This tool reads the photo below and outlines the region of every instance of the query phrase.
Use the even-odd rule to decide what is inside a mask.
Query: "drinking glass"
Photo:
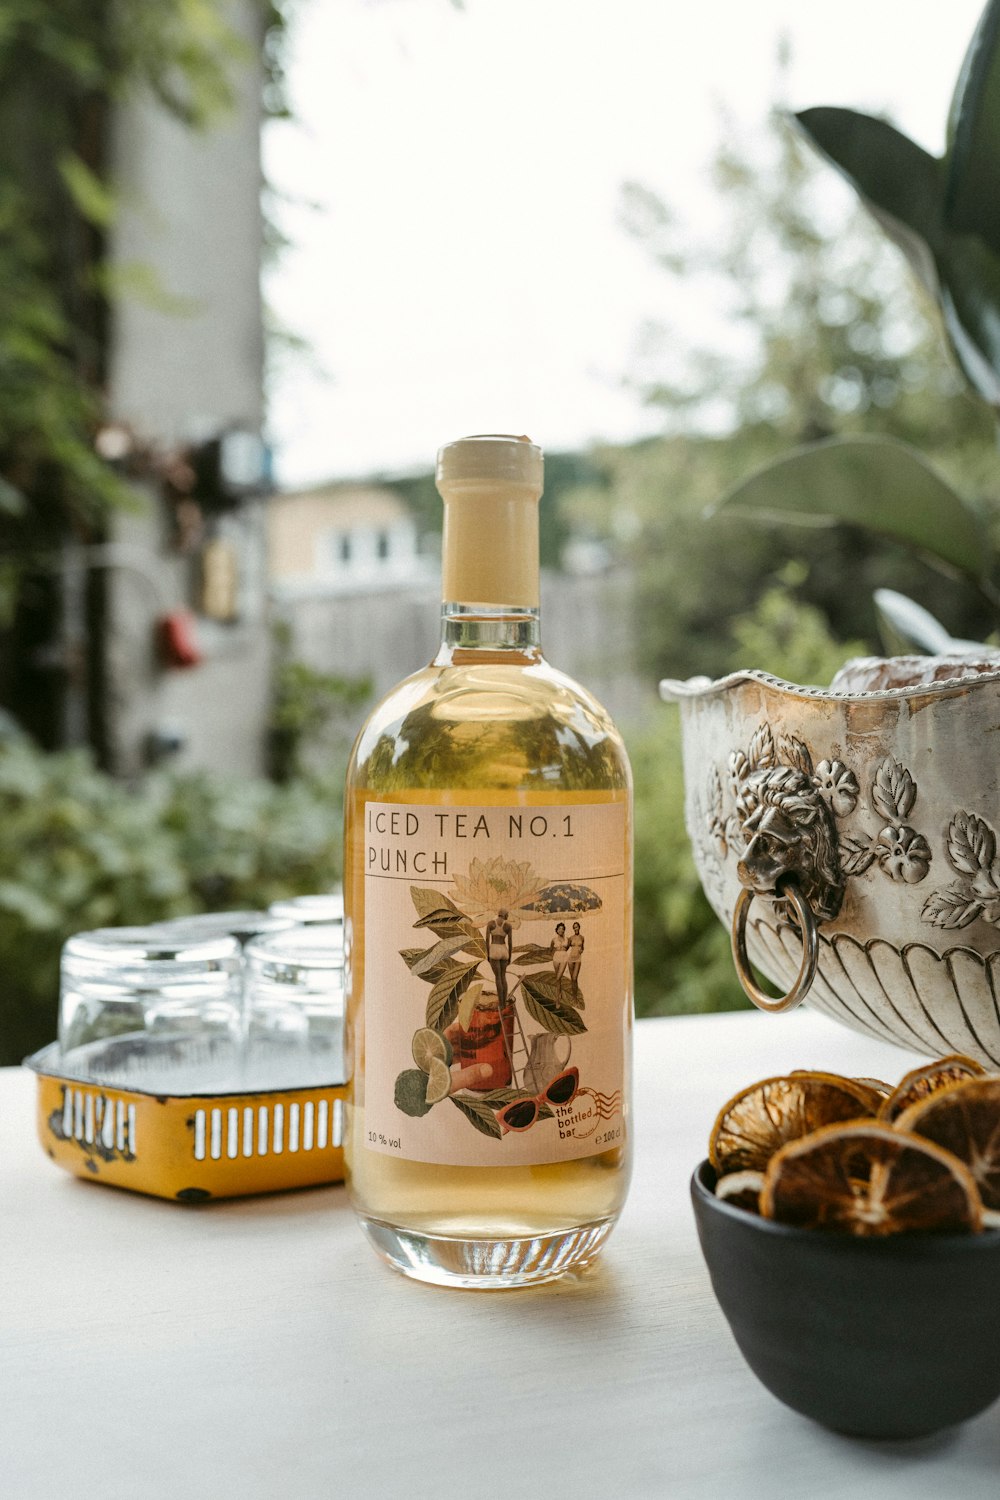
[[[297,924],[344,924],[344,899],[341,890],[331,892],[294,897],[276,901],[269,906],[268,911],[271,916],[288,920]]]
[[[283,930],[292,925],[293,918],[268,911],[238,910],[221,912],[206,912],[182,916],[151,924],[151,930],[160,934],[205,939],[229,935],[234,937],[243,945],[258,935]]]
[[[234,1086],[238,1072],[242,1023],[242,961],[239,940],[228,934],[201,937],[165,932],[150,926],[100,929],[76,934],[65,943],[61,958],[58,1036],[66,1075],[158,1091],[189,1092]]]
[[[342,1083],[345,1078],[343,1037],[344,1015],[344,968],[343,927],[338,923],[311,923],[256,937],[245,948],[246,1087],[302,1087]]]

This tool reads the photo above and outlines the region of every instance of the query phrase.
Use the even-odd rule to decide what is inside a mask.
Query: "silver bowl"
[[[736,969],[747,993],[762,1009],[783,1010],[803,1001],[857,1030],[933,1057],[960,1051],[1000,1068],[1000,668],[996,661],[938,668],[963,674],[896,687],[843,691],[801,687],[758,671],[660,684],[662,697],[681,704],[686,823],[702,885],[716,913],[732,930]],[[783,992],[775,1000],[758,984],[757,969]]]

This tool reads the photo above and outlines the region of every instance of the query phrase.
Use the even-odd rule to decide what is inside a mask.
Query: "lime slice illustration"
[[[432,1058],[430,1062],[425,1100],[428,1105],[432,1105],[448,1097],[450,1091],[451,1077],[447,1064],[438,1058]]]
[[[452,1053],[451,1045],[442,1034],[430,1028],[425,1027],[417,1030],[413,1036],[411,1048],[414,1061],[420,1069],[427,1073],[433,1060],[438,1060],[446,1064],[450,1064]]]
[[[471,1026],[473,1013],[481,998],[483,986],[482,982],[477,980],[472,983],[461,999],[458,1012],[458,1024],[463,1031],[468,1031]]]
[[[419,1118],[427,1114],[431,1106],[426,1101],[425,1097],[427,1082],[426,1074],[421,1070],[415,1068],[402,1071],[396,1080],[394,1094],[394,1102],[396,1107],[405,1114],[413,1118]]]

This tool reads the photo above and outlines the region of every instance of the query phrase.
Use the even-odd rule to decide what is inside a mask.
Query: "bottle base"
[[[597,1256],[617,1221],[609,1218],[563,1230],[525,1237],[471,1238],[437,1235],[362,1216],[358,1221],[370,1244],[381,1258],[405,1276],[439,1286],[465,1289],[496,1290],[523,1288],[557,1280],[569,1272],[581,1270]]]

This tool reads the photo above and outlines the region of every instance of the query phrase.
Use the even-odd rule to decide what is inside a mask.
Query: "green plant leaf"
[[[929,559],[981,582],[989,572],[992,551],[986,530],[973,510],[911,446],[885,437],[832,438],[797,450],[744,480],[720,502],[715,512],[811,525],[841,522],[859,526],[912,547]]]
[[[977,234],[994,253],[1000,254],[1000,195],[997,190],[998,161],[1000,157],[1000,0],[989,0],[980,18],[960,70],[949,113],[944,200],[944,217],[949,228],[961,234]]]
[[[516,946],[513,950],[513,962],[519,966],[531,964],[551,964],[553,955],[551,947],[529,943],[520,946]]]
[[[526,1006],[533,1019],[547,1031],[562,1035],[586,1033],[586,1025],[576,1009],[559,995],[557,979],[550,976],[527,975],[521,983]]]
[[[428,998],[426,1013],[426,1026],[444,1031],[456,1017],[461,997],[472,982],[478,967],[478,960],[465,964],[456,963],[448,965],[441,977],[433,987]]]
[[[924,654],[933,655],[951,651],[970,644],[963,640],[956,640],[936,618],[920,604],[894,590],[881,588],[874,591],[873,600],[881,640],[886,655]]]
[[[988,36],[990,68],[973,71],[963,93],[977,122],[974,145],[970,127],[956,136],[956,156],[940,161],[885,121],[847,109],[822,107],[804,110],[792,118],[806,139],[850,183],[881,227],[903,252],[920,281],[939,304],[946,331],[960,368],[973,389],[994,407],[1000,405],[1000,256],[993,247],[1000,244],[1000,195],[993,190],[994,165],[1000,152],[1000,90],[1000,64],[991,57],[997,43]],[[985,172],[991,185],[969,207],[955,208],[960,157],[977,183]],[[1000,18],[1000,0],[992,0],[988,13]]]
[[[88,280],[93,288],[109,299],[127,299],[169,317],[193,317],[204,311],[204,304],[197,299],[172,292],[163,282],[154,266],[145,261],[131,260],[112,263],[104,262],[92,268]]]
[[[976,235],[947,235],[938,258],[940,281],[939,297],[945,326],[957,359],[968,381],[981,397],[995,407],[1000,406],[1000,258]]]
[[[886,121],[848,109],[832,107],[810,108],[793,116],[794,121],[808,142],[839,171],[857,192],[884,231],[901,248],[921,282],[936,296],[937,280],[933,251],[941,239],[945,176],[943,163]]]
[[[59,173],[76,209],[88,222],[101,229],[108,229],[114,222],[118,207],[116,195],[101,178],[94,173],[78,155],[70,152],[63,155],[58,162]]]
[[[23,493],[5,479],[0,476],[0,513],[9,517],[21,517],[27,512],[27,502]]]

